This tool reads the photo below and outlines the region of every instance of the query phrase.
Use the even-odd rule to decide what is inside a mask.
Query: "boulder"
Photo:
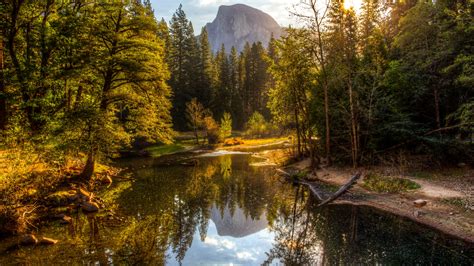
[[[76,192],[64,191],[58,191],[46,197],[46,199],[49,205],[54,206],[66,206],[70,203],[75,201],[77,197],[75,193]]]
[[[30,245],[34,245],[38,243],[38,240],[35,235],[31,234],[27,234],[23,236],[22,237],[20,240],[20,244],[23,245],[27,246]]]
[[[414,206],[420,208],[426,205],[427,205],[427,201],[425,200],[420,199],[413,201]]]
[[[88,201],[90,202],[83,202],[81,205],[82,211],[86,213],[91,213],[98,212],[99,210],[99,205],[96,203],[92,202]]]

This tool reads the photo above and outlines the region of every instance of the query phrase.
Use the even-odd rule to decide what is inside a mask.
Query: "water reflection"
[[[166,258],[165,252],[167,248],[157,248],[162,243],[167,243],[172,253],[167,256],[179,263],[183,261],[189,248],[193,242],[199,240],[204,243],[210,239],[208,231],[209,221],[213,221],[218,236],[244,237],[265,229],[268,225],[267,216],[267,210],[273,203],[278,190],[284,191],[284,185],[277,186],[273,183],[278,180],[269,169],[250,167],[248,155],[228,155],[216,157],[204,157],[199,159],[199,164],[193,167],[180,167],[176,166],[142,169],[137,173],[140,178],[131,189],[123,192],[118,200],[119,204],[126,210],[128,215],[137,219],[152,219],[164,234],[167,239],[160,242],[148,243],[157,247],[141,247],[145,241],[137,240],[137,236],[133,231],[127,241],[127,247],[133,246],[134,251],[128,250],[128,253],[141,253],[145,250],[162,253],[157,259]],[[147,232],[145,236],[157,235],[153,232]],[[146,226],[143,231],[152,230]],[[197,234],[199,239],[194,239]]]
[[[286,265],[344,265],[348,264],[365,265],[369,264],[396,265],[412,264],[419,265],[471,265],[474,261],[474,246],[448,237],[405,219],[394,215],[380,212],[371,208],[346,205],[335,205],[317,209],[315,200],[300,188],[296,188],[294,204],[283,206],[279,217],[271,227],[275,234],[275,240],[265,264],[271,264],[276,258]]]
[[[108,193],[112,194],[121,212],[127,219],[119,226],[109,220],[107,215],[87,216],[77,215],[70,227],[53,225],[45,228],[44,234],[62,237],[61,242],[53,247],[37,247],[0,255],[0,265],[6,264],[13,258],[15,262],[31,264],[59,264],[63,263],[84,264],[124,264],[183,265],[232,263],[247,265],[274,264],[295,265],[373,264],[446,264],[473,265],[473,246],[452,239],[398,217],[377,212],[371,209],[351,206],[328,206],[324,208],[316,208],[315,201],[305,188],[292,186],[281,182],[270,167],[251,167],[254,159],[249,155],[227,155],[216,157],[200,157],[196,165],[191,167],[175,166],[146,167],[135,170],[136,181],[132,183],[119,183]]]

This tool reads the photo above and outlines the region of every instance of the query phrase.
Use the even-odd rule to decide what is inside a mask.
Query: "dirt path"
[[[422,194],[427,197],[434,198],[441,198],[439,199],[448,198],[456,198],[465,197],[466,195],[458,191],[442,186],[434,184],[431,182],[424,180],[412,178],[407,178],[419,184],[422,187],[416,192]]]
[[[449,235],[474,243],[474,210],[472,205],[468,206],[462,206],[449,202],[464,199],[471,205],[474,195],[470,194],[471,188],[466,188],[466,180],[451,180],[449,187],[443,184],[448,182],[441,180],[434,181],[411,177],[407,177],[411,180],[419,184],[421,188],[414,191],[399,193],[380,193],[369,191],[359,185],[353,187],[349,195],[337,200],[333,204],[349,204],[370,206],[390,212],[413,220],[444,232]],[[344,185],[356,171],[349,169],[328,168],[328,169],[317,170],[316,175],[308,175],[308,179],[317,179],[323,182],[339,186]],[[413,202],[418,199],[422,199],[428,201],[427,205],[421,208],[415,207]],[[308,162],[301,162],[290,166],[294,168],[301,170],[307,169]],[[459,182],[459,184],[453,184],[453,182]],[[359,180],[359,184],[364,180]]]

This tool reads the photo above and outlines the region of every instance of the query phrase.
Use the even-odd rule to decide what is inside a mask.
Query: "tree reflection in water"
[[[342,205],[334,205],[318,208],[315,200],[305,187],[295,187],[281,183],[270,168],[249,166],[249,156],[241,155],[229,155],[221,157],[202,158],[199,164],[192,168],[175,167],[146,169],[137,173],[142,178],[128,191],[122,193],[121,204],[134,220],[129,228],[122,233],[124,241],[120,254],[130,254],[128,262],[158,262],[162,264],[168,259],[167,254],[171,249],[176,261],[182,262],[198,229],[201,242],[205,240],[212,209],[218,211],[223,220],[226,213],[235,216],[237,209],[244,214],[245,219],[260,220],[262,215],[266,215],[271,233],[275,235],[273,246],[267,255],[266,264],[279,263],[290,265],[377,264],[401,264],[407,261],[422,264],[431,264],[440,262],[462,264],[472,261],[465,254],[472,251],[472,246],[447,237],[399,217],[379,212],[370,208]]]
[[[122,232],[123,247],[117,252],[127,263],[165,263],[168,246],[178,262],[183,260],[187,251],[192,244],[194,235],[198,229],[201,241],[205,241],[212,208],[216,208],[223,218],[226,208],[233,216],[237,208],[243,210],[244,216],[257,221],[271,204],[277,193],[278,186],[274,185],[275,178],[272,172],[262,168],[250,167],[248,156],[243,155],[237,156],[226,155],[212,158],[201,158],[199,164],[191,168],[179,167],[165,167],[145,169],[138,171],[137,175],[142,177],[130,189],[122,192],[119,203],[124,209],[129,211],[128,215],[133,218],[130,226]]]
[[[107,193],[107,197],[113,198],[125,220],[120,226],[115,226],[101,213],[95,216],[78,215],[70,227],[51,226],[45,229],[48,236],[70,235],[62,238],[59,244],[43,249],[20,249],[13,255],[16,262],[30,264],[66,264],[72,261],[78,264],[120,264],[159,265],[183,262],[194,240],[205,244],[210,219],[214,221],[216,228],[212,227],[214,239],[237,237],[233,244],[247,250],[258,244],[262,255],[253,264],[316,265],[353,264],[426,264],[473,265],[473,246],[448,237],[399,217],[379,212],[369,208],[341,205],[332,205],[317,209],[317,204],[306,188],[293,186],[281,181],[269,167],[250,167],[251,160],[249,155],[228,155],[224,156],[199,159],[199,164],[193,167],[174,166],[141,168],[135,172],[136,181],[129,183],[116,183]],[[221,261],[233,262],[234,257],[230,257],[225,254]],[[0,265],[12,257],[0,255]],[[192,263],[199,263],[199,259],[205,259],[199,252]],[[248,234],[268,237],[267,242]],[[267,225],[269,229],[256,233]]]
[[[299,265],[382,264],[399,265],[407,263],[421,265],[441,265],[472,265],[474,252],[472,244],[465,243],[448,237],[401,217],[377,211],[371,208],[346,205],[334,205],[318,208],[314,198],[304,189],[296,187],[293,204],[280,205],[279,217],[270,228],[275,234],[274,246],[267,255],[266,266],[278,260],[285,265]]]

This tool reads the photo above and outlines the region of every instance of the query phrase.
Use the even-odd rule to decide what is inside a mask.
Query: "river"
[[[217,156],[198,156],[193,166],[155,164],[153,159],[138,159],[123,161],[122,165],[133,167],[133,182],[117,182],[101,196],[109,202],[114,202],[116,211],[122,219],[105,212],[90,216],[80,214],[73,216],[74,222],[68,226],[53,221],[40,228],[38,234],[60,239],[59,243],[53,246],[26,247],[2,252],[0,256],[0,265],[17,264],[70,265],[121,264],[184,265],[314,265],[355,264],[401,264],[474,265],[474,245],[450,237],[401,217],[366,207],[333,204],[320,208],[316,207],[317,202],[305,187],[292,186],[277,176],[274,167],[257,164],[261,160],[248,154],[223,154]],[[0,251],[9,246],[6,240],[0,247]]]

